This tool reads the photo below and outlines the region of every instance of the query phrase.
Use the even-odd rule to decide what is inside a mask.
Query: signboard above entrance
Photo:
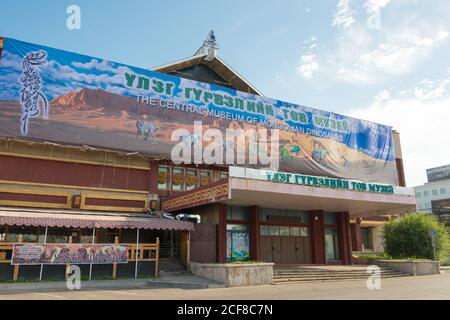
[[[198,136],[193,132],[194,121],[201,121],[203,129],[217,129],[224,134],[229,129],[235,130],[260,129],[279,129],[279,168],[284,171],[315,175],[326,175],[396,184],[397,176],[391,127],[291,103],[237,91],[233,89],[154,72],[149,70],[7,38],[0,38],[4,44],[0,60],[0,137],[21,138],[142,153],[151,156],[170,156],[173,147],[181,142],[172,140],[173,129],[186,129],[190,133],[178,138],[191,145],[208,138]],[[223,148],[235,148],[225,141]],[[203,150],[210,144],[203,143]]]
[[[317,187],[365,192],[390,194],[394,194],[412,195],[412,190],[409,188],[405,188],[384,184],[372,183],[355,180],[340,179],[320,176],[313,176],[289,173],[285,172],[278,172],[267,170],[259,170],[246,168],[230,167],[229,174],[230,177],[249,179],[261,180],[279,183],[283,183]]]

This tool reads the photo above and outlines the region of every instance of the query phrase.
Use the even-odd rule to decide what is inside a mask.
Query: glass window
[[[274,217],[276,217],[280,215],[280,210],[278,209],[266,208],[262,208],[261,211],[261,220],[264,221],[273,221],[274,219]]]
[[[339,258],[338,242],[337,231],[335,227],[326,227],[325,230],[325,238],[326,256],[327,260],[338,260]]]
[[[309,213],[296,210],[286,210],[286,212],[288,219],[286,220],[298,223],[308,224],[309,222]]]
[[[173,168],[172,173],[172,190],[175,191],[184,191],[184,181],[185,183],[184,169],[182,168]]]
[[[269,235],[274,236],[278,236],[279,234],[279,226],[269,226]]]
[[[290,227],[290,236],[300,236],[300,228],[298,227]]]
[[[235,224],[227,224],[227,231],[248,231],[248,227],[247,225]]]
[[[445,188],[441,188],[440,190],[440,194],[442,195],[446,194],[446,189]]]
[[[324,224],[329,225],[337,224],[337,218],[336,213],[325,213],[324,216]]]
[[[228,172],[220,172],[220,179],[224,179],[228,178]]]
[[[22,236],[22,242],[26,243],[33,242],[37,242],[38,240],[38,228],[36,227],[16,227],[8,226],[8,229],[5,236],[4,235],[5,242],[16,242],[18,241],[20,236]]]
[[[424,197],[428,197],[429,195],[429,191],[424,191],[423,193]]]
[[[269,230],[268,226],[264,225],[261,225],[260,228],[260,235],[264,235],[265,236],[269,235]]]
[[[203,186],[208,184],[212,182],[211,175],[211,171],[201,170],[200,173],[200,186]]]
[[[229,220],[248,221],[250,217],[250,210],[248,207],[234,206],[228,206],[227,209],[227,219]]]
[[[306,227],[300,227],[300,236],[304,237],[308,237],[308,228]]]
[[[435,189],[432,190],[432,195],[435,196],[439,195],[438,194],[438,191]]]
[[[421,197],[421,192],[416,192],[416,197],[419,198]]]
[[[161,190],[168,190],[169,188],[169,184],[170,176],[169,167],[159,166],[158,179],[158,189]]]
[[[372,229],[373,228],[367,227],[361,227],[361,237],[362,239],[363,249],[373,249]]]
[[[281,226],[280,229],[280,236],[289,236],[289,227],[285,227]]]
[[[198,179],[197,174],[197,170],[193,169],[186,169],[186,182],[185,180],[186,186],[186,190],[189,191],[194,189],[197,187]]]

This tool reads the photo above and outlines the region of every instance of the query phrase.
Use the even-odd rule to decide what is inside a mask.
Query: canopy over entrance
[[[191,222],[168,219],[149,217],[142,215],[118,215],[118,213],[106,213],[96,214],[91,212],[81,211],[73,211],[69,212],[61,210],[53,210],[12,208],[2,207],[0,210],[0,225],[29,226],[55,227],[76,228],[98,228],[121,229],[143,229],[193,231],[195,226]]]

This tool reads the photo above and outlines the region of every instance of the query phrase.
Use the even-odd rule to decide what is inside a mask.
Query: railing
[[[130,244],[127,244],[128,248],[128,263],[149,262],[154,262],[154,273],[156,277],[158,274],[159,266],[160,244],[159,238],[155,243],[144,243],[138,244],[134,243]],[[11,262],[14,243],[12,242],[0,242],[0,263],[5,263],[10,264]],[[20,265],[14,265],[13,281],[17,281],[19,272]],[[116,278],[117,272],[117,265],[115,262],[112,266],[112,278]],[[68,266],[66,266],[65,274],[65,278],[67,279],[68,273]],[[18,243],[22,243],[20,237]],[[119,243],[116,238],[115,244]],[[29,243],[32,244],[38,244],[36,243]]]
[[[12,256],[13,244],[12,242],[0,242],[0,263],[10,263],[11,261],[10,257],[9,259],[5,258],[7,257],[9,252],[8,252],[9,250]]]

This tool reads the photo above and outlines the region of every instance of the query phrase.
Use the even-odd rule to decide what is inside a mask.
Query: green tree
[[[394,219],[386,223],[383,230],[385,253],[393,258],[407,258],[434,259],[434,254],[431,239],[429,234],[430,230],[436,230],[436,260],[447,259],[450,248],[450,237],[446,226],[442,224],[432,215],[428,215],[417,213],[412,213],[399,218]]]

